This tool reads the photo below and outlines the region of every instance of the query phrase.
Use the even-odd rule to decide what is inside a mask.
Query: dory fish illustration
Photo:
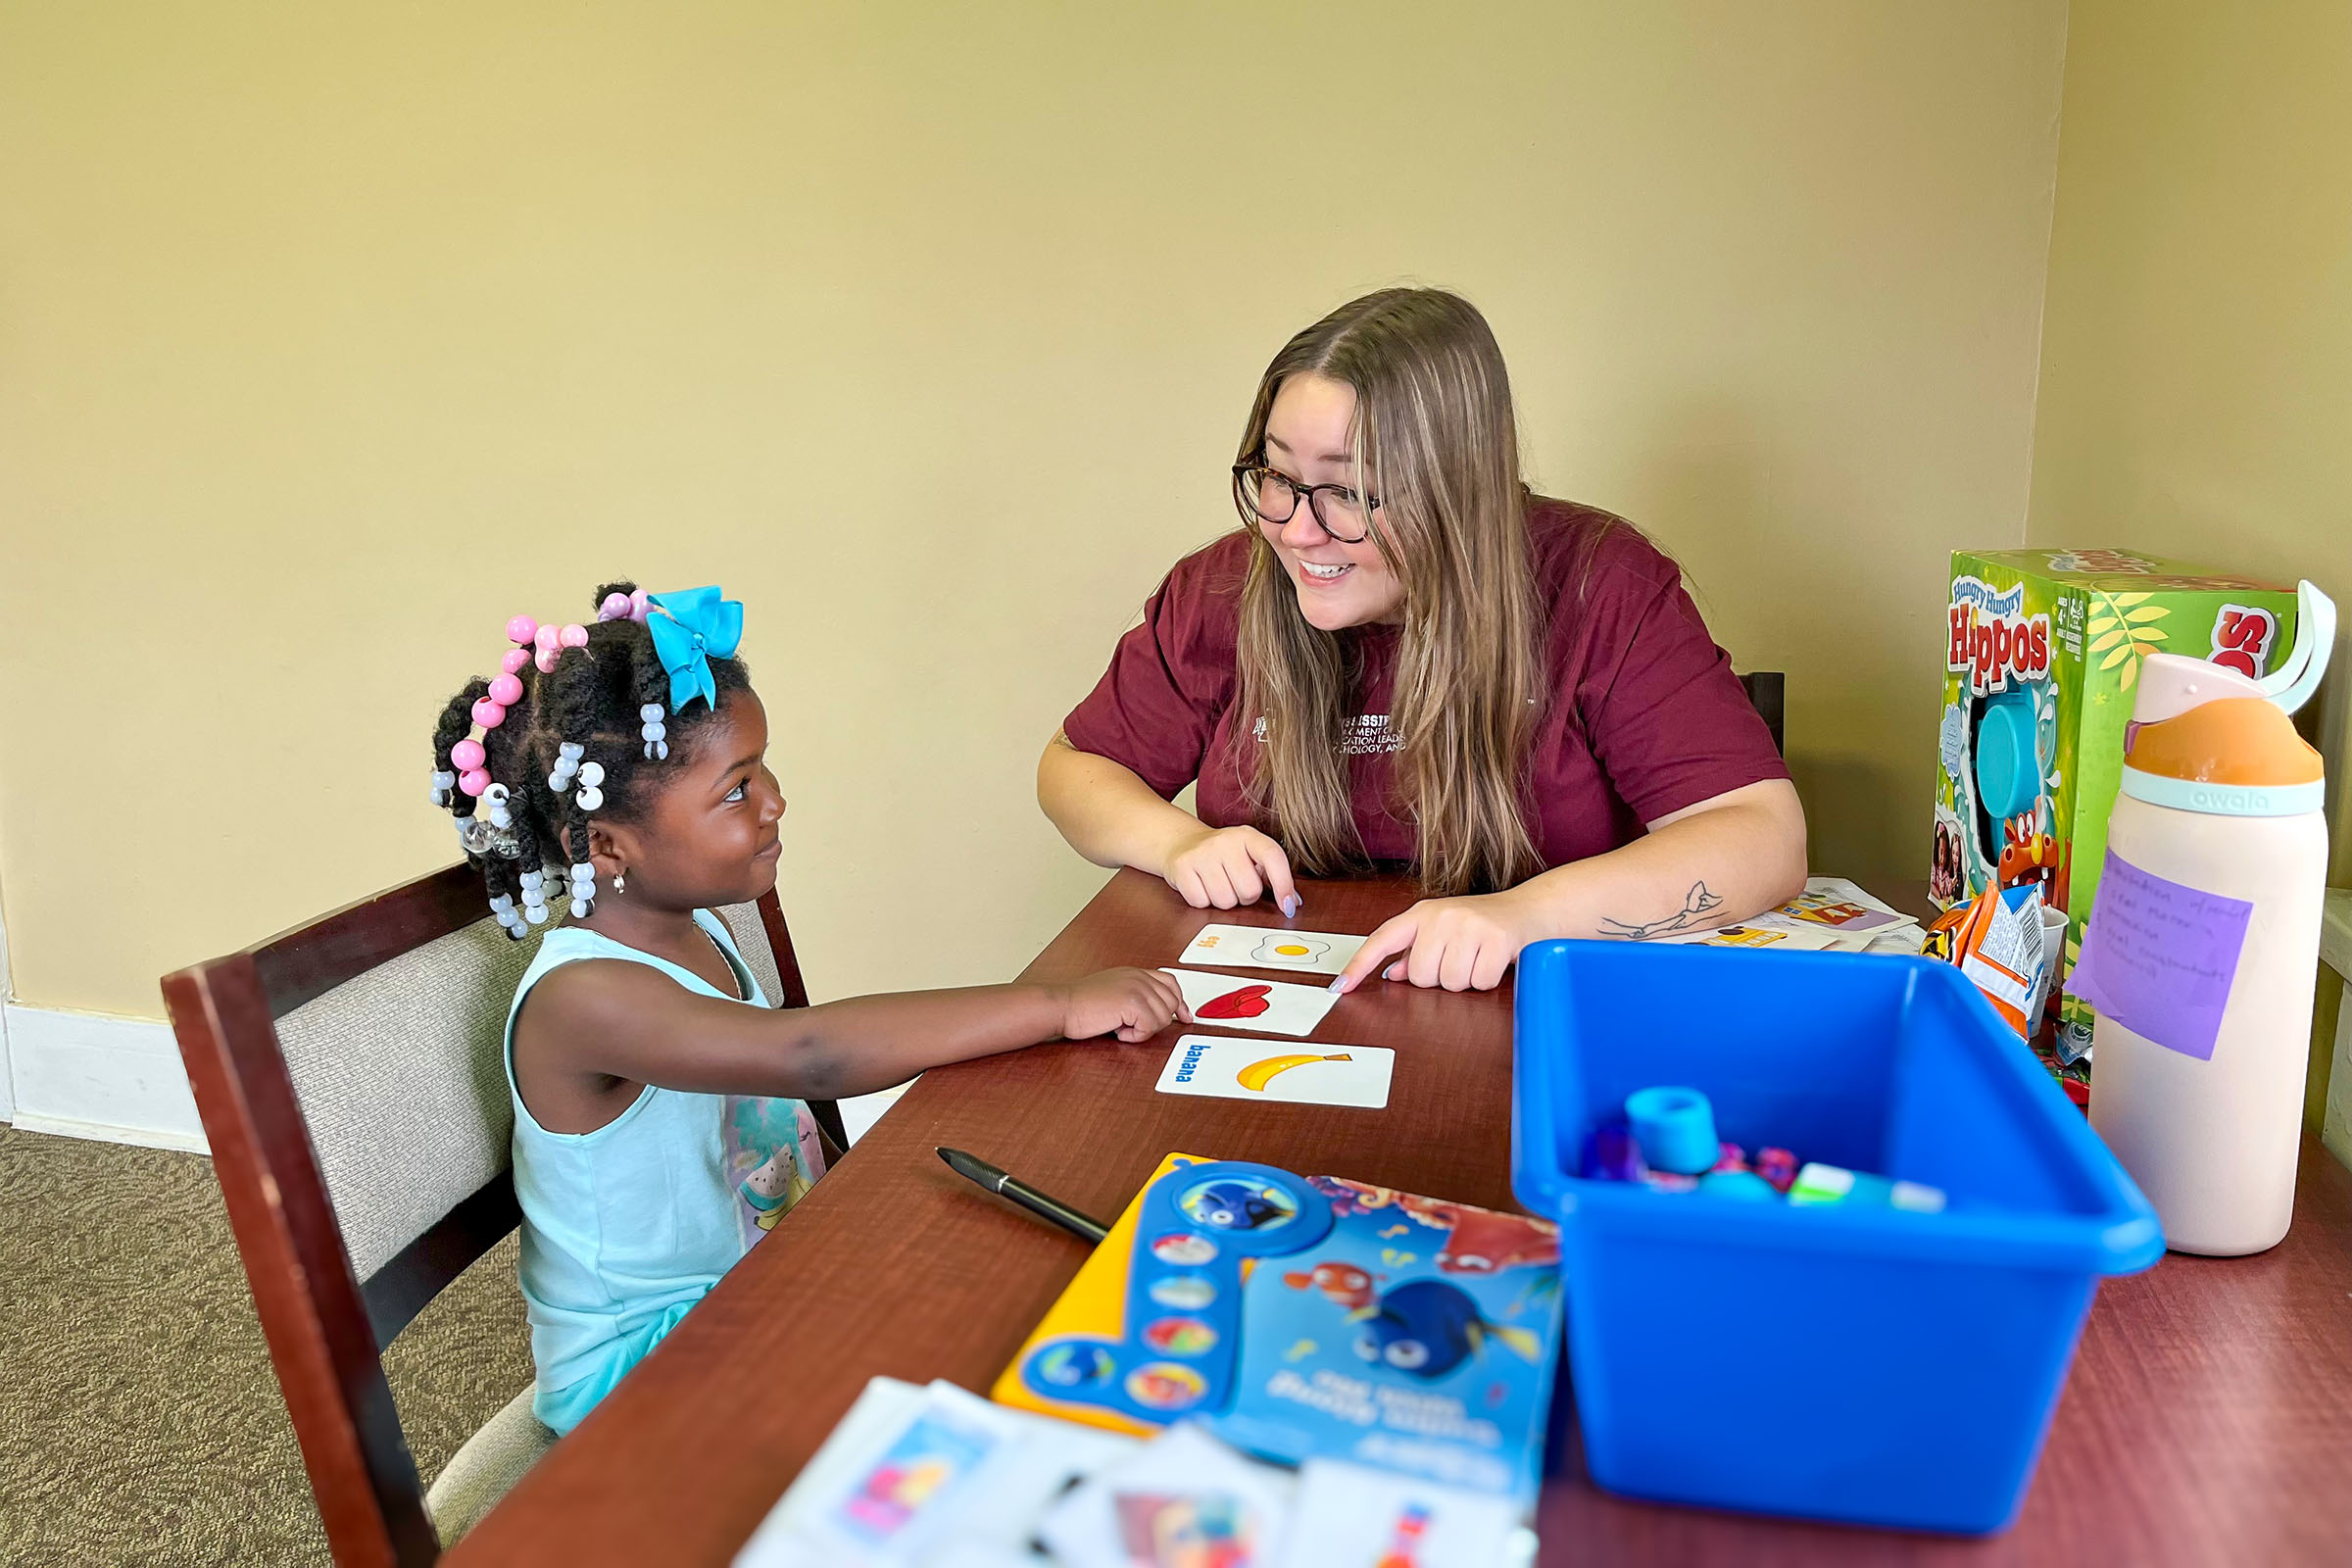
[[[1532,1362],[1539,1359],[1542,1347],[1536,1336],[1525,1328],[1492,1323],[1483,1318],[1474,1299],[1458,1287],[1441,1280],[1423,1279],[1401,1284],[1383,1292],[1376,1302],[1349,1315],[1361,1327],[1352,1347],[1361,1359],[1425,1379],[1444,1377],[1480,1350],[1489,1339],[1496,1340]]]

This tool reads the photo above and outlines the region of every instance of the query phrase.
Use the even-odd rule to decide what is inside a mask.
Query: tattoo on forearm
[[[1702,881],[1693,885],[1682,909],[1671,915],[1647,923],[1635,924],[1604,916],[1598,921],[1601,935],[1637,940],[1687,928],[1697,923],[1723,903],[1722,898],[1710,892]]]

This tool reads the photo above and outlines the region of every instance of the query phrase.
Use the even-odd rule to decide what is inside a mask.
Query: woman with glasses
[[[1551,937],[1644,936],[1729,924],[1775,906],[1801,890],[1806,870],[1803,812],[1770,735],[1681,585],[1680,569],[1624,521],[1591,508],[1533,495],[1524,484],[1504,362],[1485,319],[1465,300],[1435,289],[1391,289],[1353,301],[1291,339],[1262,376],[1233,472],[1243,530],[1179,562],[1040,761],[1039,802],[1065,838],[1092,860],[1160,875],[1194,906],[1231,908],[1270,894],[1288,915],[1299,912],[1293,874],[1343,875],[1384,862],[1410,863],[1429,897],[1376,931],[1336,985],[1348,991],[1370,975],[1455,990],[1494,987],[1525,943]],[[1170,803],[1195,783],[1197,817]]]

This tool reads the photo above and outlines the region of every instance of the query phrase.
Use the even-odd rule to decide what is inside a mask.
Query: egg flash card
[[[1385,1048],[1326,1045],[1293,1051],[1274,1041],[1232,1036],[1186,1035],[1180,1038],[1155,1087],[1162,1093],[1385,1109],[1388,1100],[1395,1052]]]
[[[1277,969],[1339,975],[1365,941],[1365,936],[1213,923],[1202,927],[1176,960],[1183,964]]]

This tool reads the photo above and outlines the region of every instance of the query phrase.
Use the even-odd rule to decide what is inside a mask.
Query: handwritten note
[[[2135,867],[2110,850],[2106,855],[2090,923],[2067,989],[2108,1017],[2160,1046],[2202,1060],[2211,1060],[2251,915],[2253,904],[2172,882]]]

